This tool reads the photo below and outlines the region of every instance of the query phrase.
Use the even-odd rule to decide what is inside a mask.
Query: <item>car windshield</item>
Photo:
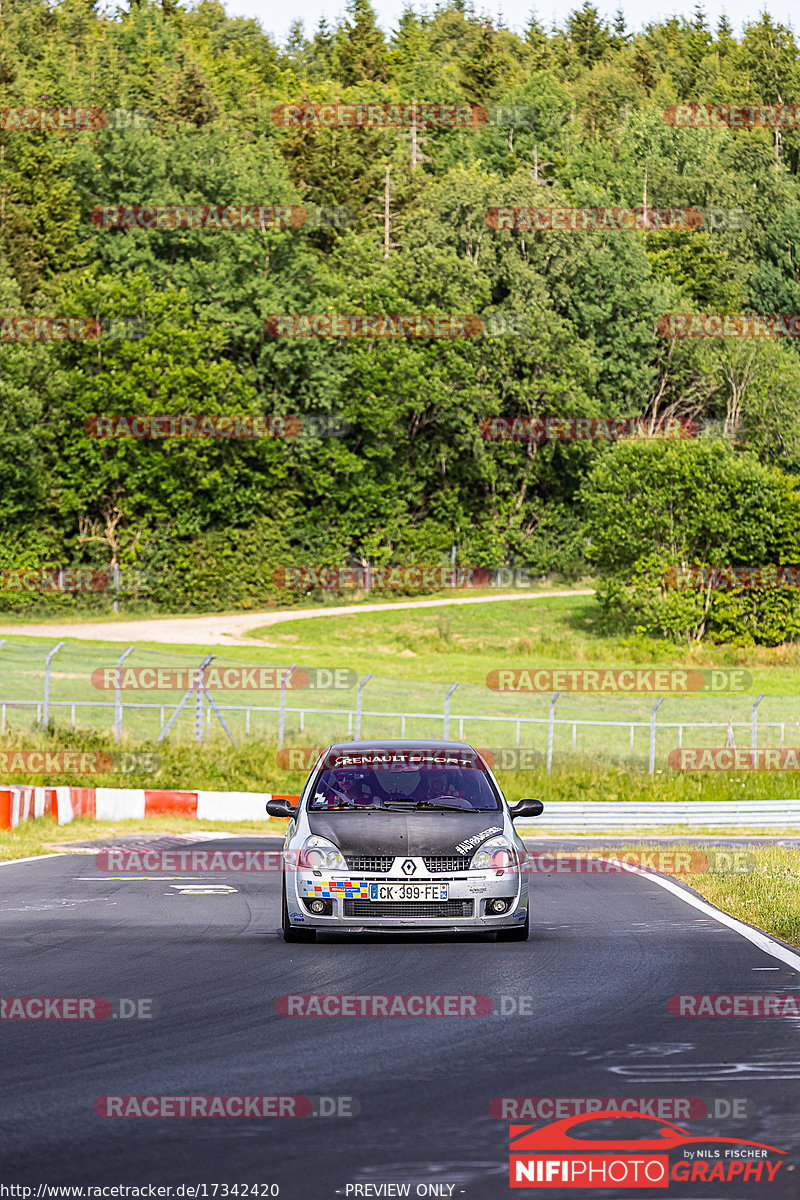
[[[308,806],[312,810],[364,808],[392,811],[467,811],[498,811],[500,802],[483,765],[474,754],[468,756],[462,753],[441,753],[437,762],[433,753],[422,751],[414,755],[408,752],[364,753],[334,753],[328,756],[316,781]]]

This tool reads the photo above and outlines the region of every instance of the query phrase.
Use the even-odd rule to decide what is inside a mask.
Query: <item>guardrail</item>
[[[783,828],[800,829],[800,798],[776,801],[694,802],[575,802],[559,801],[547,802],[541,818],[516,824],[519,831],[529,835],[553,826],[559,829],[624,831],[629,828],[654,828],[681,825],[705,828]]]

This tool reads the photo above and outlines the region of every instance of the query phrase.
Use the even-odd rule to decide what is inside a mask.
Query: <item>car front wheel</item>
[[[308,942],[313,942],[316,938],[316,931],[313,929],[304,929],[291,926],[289,922],[288,913],[285,878],[282,887],[282,903],[281,918],[282,932],[284,941],[289,943]]]

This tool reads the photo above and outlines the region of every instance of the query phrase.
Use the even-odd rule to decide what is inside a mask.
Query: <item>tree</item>
[[[546,30],[538,18],[535,9],[531,9],[530,16],[525,31],[525,41],[530,46],[533,53],[533,61],[535,68],[545,66],[549,55],[549,40]]]
[[[583,492],[590,557],[604,577],[596,593],[607,617],[628,628],[690,642],[708,638],[724,641],[746,640],[772,645],[800,633],[800,597],[767,591],[716,591],[697,575],[689,588],[668,587],[670,571],[702,567],[759,566],[800,562],[800,491],[796,480],[758,462],[753,454],[738,454],[724,441],[702,439],[695,441],[619,442],[602,454],[587,479]]]
[[[312,48],[310,43],[305,34],[305,28],[302,19],[298,18],[291,22],[285,46],[285,54],[288,62],[299,77],[306,76]]]
[[[695,7],[695,13],[689,29],[686,48],[687,57],[693,66],[697,67],[709,51],[712,40],[706,17],[702,4],[698,2]]]
[[[473,103],[484,104],[497,97],[509,70],[508,57],[501,44],[499,34],[487,22],[480,26],[480,35],[468,60],[462,66],[462,81],[466,95]]]
[[[588,0],[584,0],[582,7],[570,13],[567,19],[567,32],[581,62],[587,65],[591,65],[602,60],[607,53],[610,45],[609,33],[607,24],[600,20],[597,10]]]
[[[725,60],[726,58],[736,46],[736,41],[733,33],[733,29],[726,14],[723,12],[719,19],[716,29],[716,48],[721,62]]]
[[[337,29],[335,38],[334,61],[335,76],[345,87],[367,82],[385,81],[389,78],[387,49],[383,33],[377,25],[377,15],[368,0],[349,0],[346,11],[350,19]]]
[[[624,11],[620,8],[616,12],[613,25],[613,34],[609,40],[611,46],[616,50],[620,50],[628,43],[631,35],[627,34],[626,29],[626,19]]]

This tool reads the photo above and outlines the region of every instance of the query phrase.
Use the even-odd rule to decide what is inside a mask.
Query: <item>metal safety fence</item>
[[[28,643],[0,639],[0,733],[46,727],[93,730],[140,741],[242,739],[257,737],[276,747],[321,746],[346,738],[444,738],[487,748],[518,766],[552,770],[568,765],[601,763],[654,773],[667,768],[669,753],[693,747],[800,747],[800,696],[720,694],[660,695],[608,695],[502,692],[464,681],[424,681],[295,663],[259,661],[237,654],[194,656],[129,645],[124,651],[87,642]]]

